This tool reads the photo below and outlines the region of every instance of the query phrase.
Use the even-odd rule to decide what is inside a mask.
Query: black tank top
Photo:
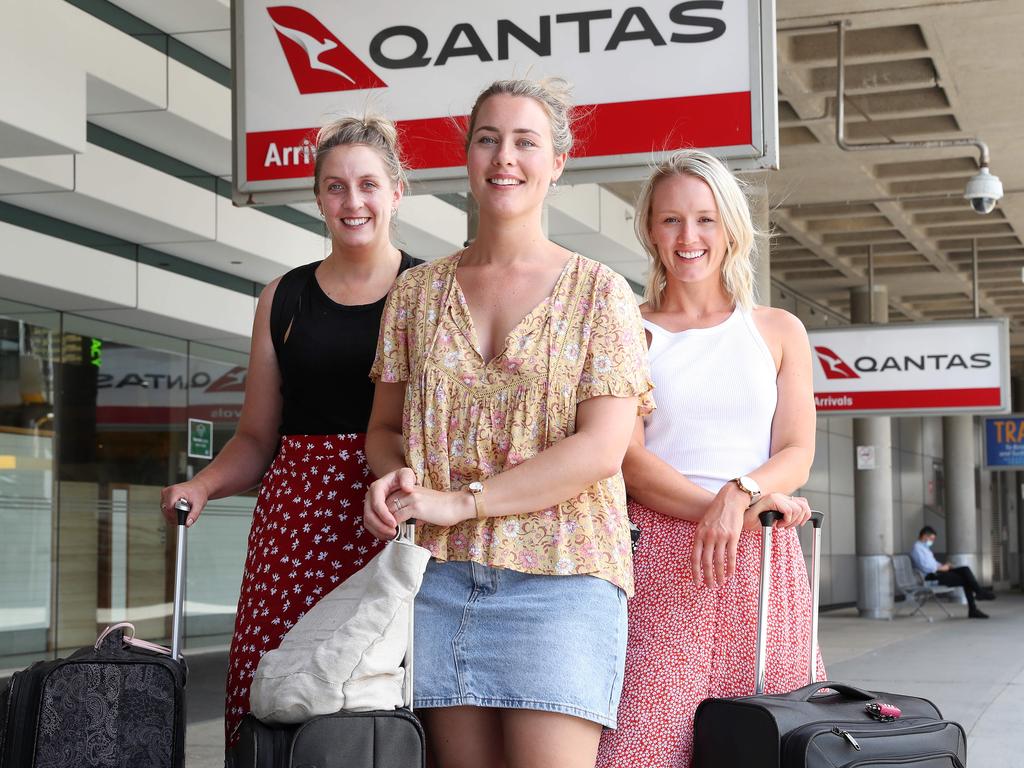
[[[283,276],[276,290],[272,307],[270,325],[282,382],[283,407],[280,434],[338,434],[366,432],[375,387],[368,375],[375,356],[380,323],[386,296],[371,304],[351,306],[336,303],[325,294],[315,276],[315,269],[322,262],[318,261],[295,269]],[[399,273],[422,262],[402,252]]]

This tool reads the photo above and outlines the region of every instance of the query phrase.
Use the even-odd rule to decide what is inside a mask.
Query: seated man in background
[[[993,592],[980,586],[970,567],[966,566],[954,567],[947,563],[939,563],[931,551],[936,537],[936,532],[931,526],[925,526],[921,530],[910,554],[915,569],[922,573],[926,580],[934,580],[945,586],[963,587],[969,608],[968,618],[988,618],[988,615],[978,609],[975,600],[991,600],[996,598]]]

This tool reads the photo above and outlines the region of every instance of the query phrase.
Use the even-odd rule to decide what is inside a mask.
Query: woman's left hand
[[[773,528],[786,528],[804,525],[811,518],[811,512],[807,498],[791,496],[780,493],[769,493],[764,495],[754,504],[749,507],[745,513],[744,528],[755,529],[761,527],[758,517],[760,513],[767,511],[778,511],[783,515],[783,519],[773,522]]]
[[[470,493],[464,491],[446,492],[429,489],[416,485],[411,492],[398,490],[386,497],[389,509],[398,509],[402,520],[411,519],[439,526],[448,527],[475,517],[475,504]]]

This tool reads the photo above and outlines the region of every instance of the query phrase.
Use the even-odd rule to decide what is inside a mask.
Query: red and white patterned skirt
[[[362,527],[362,502],[368,485],[373,481],[364,453],[365,434],[342,435],[290,435],[282,437],[279,451],[261,482],[248,541],[247,554],[230,653],[226,692],[225,729],[227,747],[234,746],[236,728],[249,709],[249,685],[261,656],[278,647],[287,631],[324,595],[365,565],[383,545]]]
[[[761,531],[743,531],[738,546],[736,575],[715,589],[692,584],[689,565],[697,524],[659,514],[631,501],[628,516],[642,531],[634,562],[636,593],[627,606],[629,626],[624,686],[618,711],[617,729],[602,734],[597,768],[689,768],[691,762],[694,713],[699,703],[707,697],[730,697],[754,694],[757,615],[761,547]],[[807,684],[811,609],[809,582],[796,530],[786,529],[773,532],[772,573],[766,667],[766,693],[787,692]],[[819,654],[817,680],[826,679]]]

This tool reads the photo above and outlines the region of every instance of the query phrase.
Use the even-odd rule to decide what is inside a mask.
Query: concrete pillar
[[[1015,491],[1017,495],[1016,515],[1017,531],[1017,568],[1016,579],[1020,590],[1024,591],[1024,470],[1013,473]],[[1011,377],[1011,395],[1012,411],[1016,413],[1024,412],[1024,374]]]
[[[747,194],[750,207],[752,220],[755,230],[767,235],[770,230],[769,200],[767,184],[767,172],[745,175],[744,179],[748,182]],[[755,303],[765,306],[771,306],[770,257],[770,239],[766,236],[757,240],[757,254],[754,262],[755,276]]]
[[[967,565],[980,577],[979,560],[978,517],[975,487],[975,441],[973,416],[962,414],[942,417],[943,446],[946,486],[946,545],[947,559],[955,566]]]
[[[887,417],[867,417],[853,419],[855,510],[855,530],[858,584],[858,611],[863,618],[890,619],[893,614],[894,580],[890,557],[893,553],[894,534],[891,419]],[[887,288],[876,284],[872,295],[866,286],[850,289],[852,323],[885,323],[888,319]]]

